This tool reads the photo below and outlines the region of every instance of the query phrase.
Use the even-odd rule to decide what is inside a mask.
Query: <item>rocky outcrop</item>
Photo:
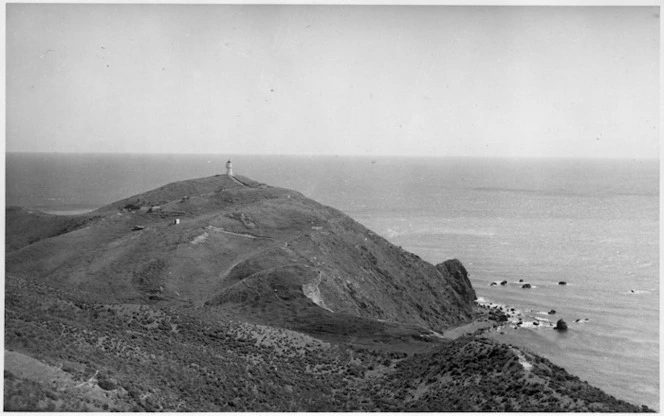
[[[496,308],[489,310],[489,314],[488,318],[499,323],[507,322],[509,318],[507,314],[500,309]]]
[[[468,277],[468,273],[462,263],[457,259],[452,259],[436,265],[436,268],[444,275],[448,275],[452,277],[452,284],[455,290],[461,297],[465,301],[471,303],[477,299],[475,292]]]

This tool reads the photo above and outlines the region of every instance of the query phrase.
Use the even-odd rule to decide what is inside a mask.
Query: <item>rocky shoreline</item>
[[[479,297],[476,303],[480,309],[486,311],[491,320],[497,322],[492,329],[496,330],[525,328],[534,329],[543,329],[547,328],[555,330],[568,330],[568,324],[573,323],[577,324],[590,322],[590,318],[577,318],[569,321],[556,317],[556,311],[552,309],[548,311],[535,311],[534,309],[524,310],[512,307],[508,305],[491,302]]]

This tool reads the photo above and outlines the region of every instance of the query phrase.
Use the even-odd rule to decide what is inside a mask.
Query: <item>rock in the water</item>
[[[523,281],[523,279],[519,279],[519,283],[522,283]]]
[[[565,331],[567,330],[567,326],[566,322],[562,319],[558,320],[555,327],[554,326],[554,330]]]
[[[493,282],[489,285],[492,286],[497,286],[497,283],[495,282]]]
[[[527,283],[523,285],[522,284],[522,288],[527,289],[531,288],[531,285]]]
[[[563,281],[559,281],[558,284],[559,285],[567,285],[567,282]]]
[[[553,314],[556,314],[556,311],[552,309],[553,310],[551,310],[547,313],[551,315]]]
[[[503,280],[500,284],[504,286],[505,284],[506,286],[508,282],[505,280]]]
[[[538,326],[539,324],[539,322],[538,321],[534,321],[533,324],[534,326]]]

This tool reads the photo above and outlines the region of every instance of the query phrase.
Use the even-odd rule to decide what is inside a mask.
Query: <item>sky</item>
[[[97,4],[6,4],[6,152],[87,152],[348,155],[653,158],[659,156],[659,31],[659,7],[384,6]]]

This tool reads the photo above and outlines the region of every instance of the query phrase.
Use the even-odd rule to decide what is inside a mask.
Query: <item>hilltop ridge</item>
[[[49,232],[27,244],[20,234],[35,233],[29,226],[7,238],[12,248],[7,257],[7,270],[11,273],[35,278],[58,287],[72,286],[108,301],[156,303],[174,305],[190,303],[244,312],[258,320],[272,323],[276,319],[287,325],[298,319],[294,311],[311,308],[321,314],[342,313],[360,317],[421,326],[436,331],[470,321],[475,295],[462,265],[452,271],[443,265],[436,267],[393,245],[336,209],[322,205],[295,191],[265,185],[242,176],[217,175],[210,177],[177,182],[106,205],[87,215],[73,218],[61,232]]]

